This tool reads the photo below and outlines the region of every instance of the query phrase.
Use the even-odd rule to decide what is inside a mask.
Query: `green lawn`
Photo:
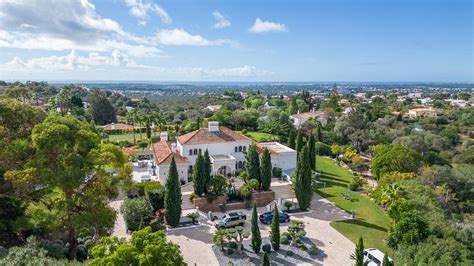
[[[122,141],[129,140],[127,141],[133,142],[133,134],[129,133],[131,134],[119,134],[109,135],[109,140],[112,141]],[[135,136],[136,140],[139,140],[140,138],[140,133],[136,133]],[[142,133],[142,137],[145,138],[146,138],[146,133]]]
[[[267,141],[271,141],[273,140],[278,141],[279,139],[279,137],[275,135],[267,133],[259,132],[247,132],[247,136],[258,142]],[[239,132],[241,133],[240,130]]]
[[[356,243],[359,237],[362,236],[364,240],[364,244],[365,248],[375,247],[383,252],[387,251],[393,259],[393,254],[383,241],[386,237],[390,220],[386,213],[366,196],[355,192],[350,192],[351,199],[347,199],[341,194],[348,191],[347,185],[351,180],[353,175],[345,169],[336,165],[331,159],[322,157],[317,157],[317,170],[323,172],[320,180],[326,182],[326,187],[317,189],[318,194],[332,202],[338,207],[347,211],[355,210],[356,215],[356,219],[347,221],[332,222],[331,226]]]

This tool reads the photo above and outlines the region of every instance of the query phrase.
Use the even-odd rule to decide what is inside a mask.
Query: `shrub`
[[[289,250],[285,253],[287,254],[285,255],[290,257],[294,255],[294,252],[290,250]]]
[[[354,176],[350,183],[348,184],[348,188],[352,191],[356,191],[361,185],[362,187],[363,181],[363,179],[357,176]]]
[[[247,133],[248,135],[248,130],[247,129],[243,129],[242,132],[242,134],[246,135]]]
[[[280,244],[289,245],[290,243],[290,237],[288,233],[286,232],[284,233],[282,233],[280,237]]]
[[[50,257],[57,259],[64,259],[65,257],[65,255],[63,251],[64,247],[64,245],[63,244],[55,243],[45,243],[43,246],[43,248],[47,251],[47,255]]]
[[[77,260],[82,262],[83,261],[87,260],[88,254],[88,250],[86,246],[84,245],[78,245],[77,249],[76,258]]]
[[[138,190],[141,196],[143,196],[147,193],[154,190],[165,190],[159,181],[152,181],[150,182],[145,182],[135,183],[133,186],[134,188]]]
[[[221,175],[215,175],[211,180],[212,192],[215,194],[220,196],[225,194],[228,186],[227,178]]]
[[[165,191],[163,187],[161,187],[161,188],[150,191],[147,194],[149,200],[151,205],[152,205],[154,211],[165,208],[164,207],[164,203]]]
[[[316,142],[315,145],[316,154],[322,156],[330,156],[332,155],[331,146],[328,145],[324,143],[320,142]]]
[[[289,212],[291,207],[293,206],[293,203],[288,201],[285,201],[284,206],[286,208],[287,212]]]
[[[192,220],[192,224],[195,224],[196,220],[200,217],[199,216],[197,212],[193,212],[193,213],[186,214],[188,215],[186,217],[191,219]]]
[[[273,177],[278,177],[276,178],[282,177],[282,169],[278,167],[273,167],[272,172]]]
[[[121,213],[123,214],[124,218],[126,224],[128,229],[133,231],[138,230],[147,225],[149,221],[149,217],[152,213],[153,209],[149,201],[146,197],[139,197],[137,198],[124,200],[124,201],[121,207]]]

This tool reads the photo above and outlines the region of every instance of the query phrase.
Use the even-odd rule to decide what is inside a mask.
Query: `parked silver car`
[[[243,226],[245,222],[246,218],[246,215],[241,212],[233,212],[225,215],[222,219],[218,220],[215,221],[214,224],[216,228],[227,228],[237,226]]]

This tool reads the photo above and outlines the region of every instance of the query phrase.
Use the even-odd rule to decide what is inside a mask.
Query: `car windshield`
[[[227,217],[225,217],[225,219],[224,217],[222,221],[225,223],[229,221],[231,219]]]

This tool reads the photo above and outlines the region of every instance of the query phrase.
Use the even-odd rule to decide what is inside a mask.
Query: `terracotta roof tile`
[[[165,164],[170,164],[173,156],[174,156],[176,164],[180,164],[187,163],[189,162],[187,158],[180,155],[178,149],[174,154],[172,151],[171,144],[173,143],[169,142],[162,141],[152,144],[152,151],[155,163],[158,165]]]
[[[240,141],[250,141],[251,139],[241,134],[227,128],[220,126],[218,132],[209,132],[207,128],[201,128],[199,129],[178,137],[178,142],[182,144],[197,144],[214,143],[218,143]]]

